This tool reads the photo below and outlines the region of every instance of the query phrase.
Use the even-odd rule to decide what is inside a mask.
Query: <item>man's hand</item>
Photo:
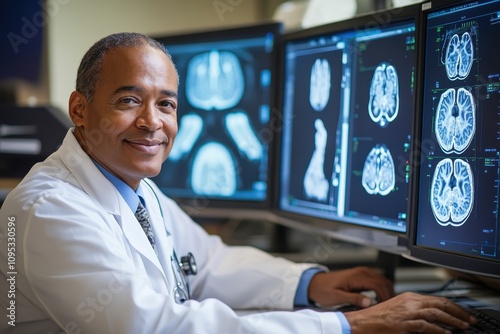
[[[374,334],[381,333],[386,334],[399,333],[423,333],[440,334],[451,333],[441,326],[458,328],[464,330],[477,321],[466,311],[446,298],[427,296],[406,292],[389,300],[371,307],[357,311],[344,313],[351,326],[352,334],[363,333],[369,333]]]
[[[376,293],[378,302],[387,300],[395,295],[392,282],[386,278],[377,271],[366,267],[355,267],[357,268],[325,273],[319,273],[314,276],[310,283],[308,293],[309,299],[323,306],[333,306],[347,303],[364,308],[371,305],[371,299],[359,293],[362,291],[372,290]]]

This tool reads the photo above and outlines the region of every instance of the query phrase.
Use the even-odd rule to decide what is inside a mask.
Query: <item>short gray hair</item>
[[[143,34],[126,32],[112,34],[103,38],[95,43],[86,53],[82,59],[78,69],[76,81],[76,90],[83,94],[90,103],[94,96],[97,83],[101,74],[104,58],[107,53],[117,48],[123,48],[145,46],[149,46],[165,53],[172,62],[175,69],[171,56],[163,45],[157,41]]]

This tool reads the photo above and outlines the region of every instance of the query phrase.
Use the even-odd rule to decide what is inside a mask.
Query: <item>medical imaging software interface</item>
[[[281,183],[280,208],[286,211],[396,231],[405,233],[409,177],[409,161],[413,114],[415,31],[415,23],[411,20],[376,29],[364,29],[285,42],[285,75],[283,108],[285,125],[282,146]]]
[[[498,217],[499,199],[500,163],[500,65],[498,58],[500,50],[497,40],[500,33],[500,1],[482,1],[428,13],[425,43],[425,62],[423,86],[421,145],[421,155],[419,178],[418,216],[416,241],[419,245],[454,253],[489,259],[499,259],[499,222]]]
[[[256,35],[217,41],[201,40],[192,43],[166,44],[180,75],[178,117],[179,129],[173,148],[160,173],[155,180],[166,194],[175,198],[216,198],[234,200],[262,201],[266,200],[268,176],[268,152],[269,134],[268,127],[271,115],[271,83],[273,55],[275,36],[267,31]]]
[[[413,110],[415,69],[414,64],[415,42],[415,25],[412,23],[399,25],[389,30],[358,36],[354,39],[354,49],[357,55],[356,62],[352,67],[352,81],[356,84],[351,86],[350,117],[349,131],[350,135],[347,163],[347,182],[349,186],[346,190],[345,217],[353,221],[370,222],[374,226],[406,232],[407,209],[409,185],[409,165],[411,136],[414,114]]]
[[[281,185],[281,206],[291,211],[322,214],[328,216],[337,212],[340,169],[341,130],[343,113],[342,108],[343,97],[341,87],[347,83],[344,77],[344,63],[346,59],[344,54],[345,42],[337,36],[300,41],[296,43],[287,43],[286,48],[283,114],[284,127],[282,148]]]

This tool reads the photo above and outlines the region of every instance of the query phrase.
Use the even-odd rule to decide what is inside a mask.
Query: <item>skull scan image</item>
[[[460,39],[459,34],[454,34],[451,38],[446,48],[445,57],[445,64],[447,76],[451,80],[461,79],[462,80],[466,78],[469,74],[472,66],[474,54],[472,39],[469,33],[465,32]]]
[[[395,165],[391,153],[385,144],[378,144],[371,149],[365,161],[362,173],[362,185],[368,194],[374,195],[377,194],[384,196],[388,195],[395,187]]]
[[[306,196],[310,199],[315,199],[326,202],[329,188],[329,183],[325,176],[324,169],[325,152],[328,134],[323,122],[319,119],[316,119],[314,125],[316,130],[315,137],[315,148],[304,177],[303,184]]]
[[[442,150],[446,153],[462,153],[468,148],[475,134],[476,122],[475,103],[471,92],[463,88],[459,88],[457,92],[452,87],[444,92],[441,96],[437,107],[435,125],[435,131],[438,142]]]
[[[196,194],[207,195],[231,196],[235,192],[237,187],[236,170],[234,161],[228,150],[222,144],[215,142],[209,142],[201,147],[196,154],[193,163],[191,178],[191,187]]]
[[[436,167],[431,184],[431,196],[430,203],[433,213],[438,224],[445,226],[449,225],[454,226],[459,226],[463,225],[471,213],[473,206],[474,189],[473,186],[473,176],[470,165],[465,161],[461,159],[452,160],[447,158],[439,162]]]
[[[311,69],[310,82],[310,90],[309,101],[312,108],[317,111],[321,111],[325,108],[328,103],[330,97],[331,79],[331,71],[329,63],[326,59],[316,59]]]
[[[399,83],[396,69],[391,65],[387,63],[382,63],[375,69],[371,83],[369,93],[370,95],[368,109],[369,115],[374,122],[384,128],[397,117],[399,108]]]

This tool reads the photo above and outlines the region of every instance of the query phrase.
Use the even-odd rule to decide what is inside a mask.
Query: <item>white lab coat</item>
[[[0,250],[1,270],[1,307],[4,313],[11,302],[15,300],[15,328],[7,323],[13,318],[2,316],[0,328],[2,333],[60,333],[156,333],[341,333],[340,321],[335,313],[321,313],[308,310],[294,312],[277,310],[291,310],[296,289],[302,272],[311,265],[294,263],[274,257],[251,247],[227,247],[217,236],[210,236],[149,180],[141,181],[158,246],[159,258],[154,252],[132,211],[111,183],[107,180],[83,151],[70,130],[59,150],[42,163],[35,165],[18,187],[10,193],[0,212],[0,232],[7,237],[7,221],[14,220],[16,238],[15,269],[7,268],[7,248],[3,242]],[[172,294],[174,281],[170,258],[174,244],[179,257],[190,252],[194,254],[198,267],[198,275],[189,277],[193,300],[180,304],[175,303]],[[238,316],[233,309],[263,308],[274,312],[269,312]],[[12,291],[10,276],[15,278],[15,299],[9,297],[4,291]]]

